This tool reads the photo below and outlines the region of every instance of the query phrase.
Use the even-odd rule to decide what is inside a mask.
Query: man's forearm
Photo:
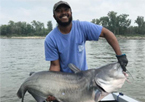
[[[50,62],[50,66],[49,71],[60,71],[60,67],[59,60],[55,60],[57,61],[52,61]]]
[[[58,66],[50,66],[49,71],[60,71],[60,67]]]
[[[113,33],[112,32],[111,36],[109,35],[108,34],[105,38],[112,47],[114,50],[116,54],[117,55],[121,55],[122,54],[120,48],[119,44],[116,37],[115,37]]]
[[[121,55],[122,54],[120,48],[119,44],[116,37],[115,36],[112,32],[105,28],[103,28],[102,31],[101,35],[99,36],[104,37],[114,50],[116,54],[117,55]]]

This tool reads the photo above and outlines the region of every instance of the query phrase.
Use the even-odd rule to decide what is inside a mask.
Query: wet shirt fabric
[[[70,32],[71,33],[66,34],[62,34],[57,27],[48,34],[45,39],[45,57],[46,61],[54,61],[59,59],[60,63],[61,71],[64,72],[72,72],[68,65],[70,63],[74,64],[77,67],[81,69],[79,70],[86,70],[88,69],[87,64],[86,57],[85,42],[88,40],[98,40],[102,30],[102,26],[94,24],[89,22],[83,21],[72,21],[72,28]]]

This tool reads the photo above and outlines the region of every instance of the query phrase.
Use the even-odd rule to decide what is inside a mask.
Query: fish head
[[[117,63],[114,63],[108,64],[104,66],[99,68],[97,73],[95,77],[95,81],[97,85],[107,92],[109,93],[115,91],[120,88],[121,88],[124,83],[126,79],[125,74],[124,76],[123,71],[119,63],[115,62]]]

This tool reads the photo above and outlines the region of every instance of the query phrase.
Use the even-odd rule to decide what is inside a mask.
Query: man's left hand
[[[123,55],[116,55],[117,58],[119,63],[120,63],[121,66],[124,72],[125,71],[126,73],[126,67],[128,63],[128,62],[127,58],[125,54],[121,54]]]

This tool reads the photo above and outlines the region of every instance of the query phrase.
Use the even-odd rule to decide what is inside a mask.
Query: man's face
[[[72,14],[71,10],[68,6],[64,5],[60,5],[55,11],[54,13],[54,17],[58,24],[62,26],[66,26],[70,24],[72,20]]]

